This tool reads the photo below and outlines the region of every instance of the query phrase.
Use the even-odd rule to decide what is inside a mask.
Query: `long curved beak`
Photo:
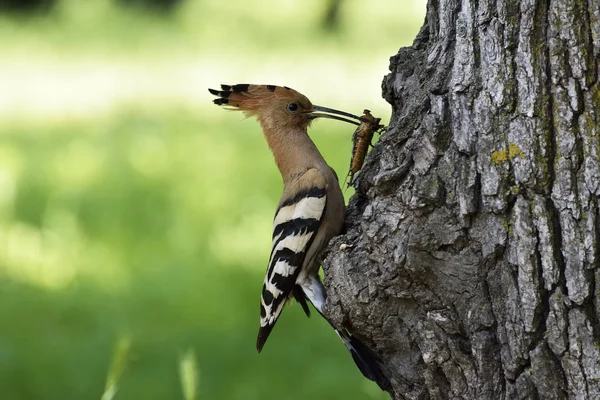
[[[356,125],[360,125],[361,118],[355,115],[345,112],[321,106],[313,105],[313,109],[309,115],[309,119],[324,118],[334,119]],[[350,120],[341,116],[352,118],[358,121]]]

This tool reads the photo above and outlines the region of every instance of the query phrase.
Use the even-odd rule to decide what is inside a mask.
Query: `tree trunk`
[[[390,71],[383,81],[384,98],[394,107],[390,125],[368,157],[347,212],[347,233],[332,241],[325,267],[329,317],[346,326],[381,356],[393,385],[393,399],[600,399],[600,201],[600,0],[430,0],[424,25],[411,48],[402,48],[391,60]],[[343,242],[354,247],[339,248]]]

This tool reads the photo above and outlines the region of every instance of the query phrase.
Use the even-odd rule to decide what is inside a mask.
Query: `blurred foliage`
[[[183,396],[185,400],[191,400],[196,399],[198,389],[199,376],[194,352],[190,349],[180,357],[180,367],[179,369]]]
[[[0,11],[16,12],[25,13],[31,13],[50,10],[57,0],[0,0]]]
[[[25,13],[32,13],[44,11],[48,11],[58,2],[55,0],[0,0],[0,11],[18,12]],[[122,5],[129,6],[134,6],[141,10],[156,11],[170,11],[174,9],[185,0],[113,0]]]
[[[126,6],[134,6],[139,8],[148,10],[153,11],[172,11],[185,0],[115,0],[119,3]]]
[[[331,31],[335,31],[339,28],[340,22],[340,12],[342,4],[342,0],[327,0],[327,7],[325,11],[322,26],[327,30]]]
[[[0,111],[0,391],[3,399],[229,399],[385,399],[377,386],[363,378],[333,331],[321,318],[307,319],[297,305],[289,305],[261,355],[255,352],[260,288],[269,252],[273,212],[281,191],[281,180],[257,123],[213,107],[205,88],[223,83],[258,82],[290,85],[319,100],[320,104],[357,112],[369,107],[377,116],[390,114],[379,94],[379,84],[390,54],[411,40],[422,21],[422,11],[407,13],[407,6],[373,1],[368,9],[376,25],[354,25],[366,17],[361,2],[346,0],[341,10],[339,35],[326,35],[318,28],[325,4],[315,1],[288,1],[277,7],[265,0],[235,3],[212,0],[185,0],[167,20],[152,13],[138,13],[111,0],[59,0],[50,13],[27,21],[1,16]],[[347,173],[353,128],[333,121],[316,121],[311,136],[341,178]]]

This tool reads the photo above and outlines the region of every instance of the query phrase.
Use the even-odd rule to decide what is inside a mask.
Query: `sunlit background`
[[[254,349],[259,320],[259,294],[269,252],[272,216],[281,191],[281,181],[257,123],[214,106],[206,89],[224,83],[263,83],[289,86],[307,95],[314,103],[358,113],[367,107],[387,122],[391,111],[380,95],[381,79],[387,71],[389,57],[411,43],[423,21],[426,1],[292,0],[283,1],[167,0],[0,0],[0,398],[5,399],[351,399],[385,399],[377,386],[364,379],[331,329],[318,316],[307,320],[297,305],[288,306],[260,356]],[[340,177],[347,175],[353,127],[331,120],[313,123],[312,136]]]

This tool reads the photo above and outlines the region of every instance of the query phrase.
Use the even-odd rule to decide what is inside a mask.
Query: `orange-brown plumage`
[[[237,85],[221,85],[222,91],[210,89],[211,93],[220,96],[214,100],[215,104],[227,106],[231,110],[239,110],[250,116],[256,116],[263,126],[274,127],[284,127],[297,126],[303,128],[307,128],[311,121],[309,114],[313,109],[313,105],[307,97],[296,91],[286,87],[271,85],[260,85],[241,84]]]
[[[326,165],[320,153],[308,135],[307,130],[313,119],[322,117],[340,120],[358,125],[358,122],[343,118],[347,117],[359,120],[357,116],[336,110],[313,105],[307,97],[300,93],[285,86],[245,84],[221,85],[221,90],[209,89],[211,94],[218,96],[213,102],[228,109],[242,111],[249,116],[255,116],[261,124],[266,139],[285,182],[299,172],[304,171],[318,160],[322,164]]]

